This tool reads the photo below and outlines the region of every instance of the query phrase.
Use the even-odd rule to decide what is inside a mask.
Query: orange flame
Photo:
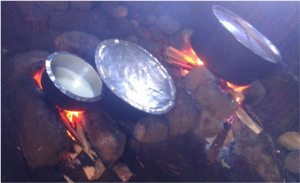
[[[85,111],[70,111],[64,110],[64,112],[69,120],[73,127],[75,128],[75,120],[73,121],[74,118],[72,117],[75,116],[77,120],[79,118],[79,114],[83,113]]]
[[[232,84],[228,82],[227,81],[227,86],[231,88],[235,91],[239,93],[242,93],[242,91],[250,87],[252,85],[242,86],[237,86]]]
[[[62,116],[66,116],[71,124],[72,124],[72,127],[75,128],[75,124],[77,118],[78,119],[80,118],[80,114],[84,113],[86,111],[72,111],[64,110],[59,107],[56,105],[55,105],[59,110],[60,111],[60,115]],[[70,131],[67,130],[67,133],[70,138],[76,142],[76,140],[72,134],[71,135]],[[76,117],[73,117],[74,116]]]
[[[196,63],[198,64],[196,65],[204,65],[204,62],[202,61],[197,57]],[[195,52],[191,47],[190,49],[191,53],[195,56],[197,56]],[[194,60],[193,62],[195,62]]]
[[[76,140],[70,132],[71,131],[67,130],[67,133],[70,138],[74,141],[77,142]]]
[[[40,70],[36,72],[38,73],[35,73],[35,75],[33,77],[37,83],[40,89],[43,89],[41,83],[41,81],[42,75],[45,69],[45,67],[44,67]]]

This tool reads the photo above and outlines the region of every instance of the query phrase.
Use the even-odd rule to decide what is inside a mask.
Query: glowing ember
[[[239,97],[235,97],[236,102],[239,104],[241,104],[241,101]]]
[[[36,73],[33,77],[37,83],[40,89],[42,89],[41,81],[42,75],[45,69],[45,67],[44,67]]]
[[[67,130],[67,133],[72,140],[76,142],[76,140],[70,132],[71,131]]]
[[[189,71],[184,69],[181,69],[181,75],[183,76],[189,73]]]
[[[231,88],[235,91],[239,93],[242,93],[242,91],[250,87],[252,85],[242,86],[236,86],[228,82],[227,81],[227,86]]]

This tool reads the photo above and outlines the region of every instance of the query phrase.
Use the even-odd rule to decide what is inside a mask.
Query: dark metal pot
[[[265,76],[276,67],[281,60],[281,56],[278,50],[268,39],[252,26],[240,17],[227,9],[219,6],[213,6],[211,16],[211,21],[213,28],[209,30],[196,31],[190,38],[191,45],[199,58],[204,62],[206,67],[216,76],[236,85],[242,86],[251,84],[254,80]]]
[[[79,111],[84,110],[94,103],[93,102],[100,100],[102,97],[102,93],[103,84],[101,79],[98,73],[86,62],[82,59],[75,55],[67,52],[55,52],[48,57],[45,63],[45,71],[42,76],[42,80],[41,81],[43,89],[49,99],[53,101],[56,105],[66,110],[75,111]]]

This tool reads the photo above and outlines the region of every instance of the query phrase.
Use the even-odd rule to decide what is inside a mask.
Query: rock
[[[133,175],[127,165],[119,163],[120,164],[115,165],[114,168],[113,168],[116,173],[122,181],[123,182],[127,182],[131,177]]]
[[[79,55],[79,56],[84,53],[87,49],[92,48],[94,48],[98,46],[100,42],[100,40],[96,37],[92,35],[81,32],[76,31],[72,31],[70,32],[69,32],[62,34],[56,38],[55,37],[54,43],[56,47],[59,51],[65,51],[73,53]]]
[[[172,110],[165,114],[164,115],[169,126],[169,135],[171,136],[182,135],[188,132],[189,131],[196,125],[198,114],[194,107],[193,103],[189,98],[189,97],[183,90],[179,89],[177,89],[177,96],[176,100],[175,105]]]
[[[188,74],[184,76],[184,80],[186,88],[190,93],[195,92],[198,87],[206,82],[216,82],[216,78],[215,77],[209,70],[202,66],[197,66],[193,68]]]
[[[49,15],[43,10],[36,6],[36,2],[24,1],[24,2],[21,1],[17,2],[10,2],[5,4],[2,9],[1,16],[4,17],[2,21],[1,34],[3,38],[1,44],[5,46],[9,51],[17,53],[22,52],[36,50],[52,50],[52,39],[51,39],[53,35],[49,28]]]
[[[169,36],[173,34],[179,30],[180,28],[180,24],[179,22],[174,20],[168,15],[164,15],[160,17],[156,22],[156,26],[165,34]]]
[[[222,120],[227,117],[230,113],[236,110],[238,106],[234,101],[234,100],[227,95],[222,90],[218,85],[213,82],[209,81],[207,81],[200,85],[196,90],[193,95],[195,99],[203,108],[208,109],[212,117],[218,120]]]
[[[37,62],[41,60],[46,60],[46,59],[50,54],[49,52],[41,51],[30,51],[32,52],[27,52],[18,54],[14,56],[11,60],[8,61],[9,63],[8,67],[10,70],[9,78],[7,79],[11,80],[15,80],[28,74],[27,72],[29,68],[30,68],[32,64]]]
[[[136,27],[139,25],[138,21],[134,20],[131,20],[132,24]]]
[[[202,136],[206,138],[211,138],[220,133],[224,128],[223,122],[212,117],[212,116],[207,110],[203,110],[201,114],[199,115],[198,120],[199,126],[197,130],[197,133]]]
[[[138,44],[138,38],[134,36],[131,36],[126,39],[126,40],[135,44]]]
[[[291,172],[295,174],[300,174],[300,166],[299,162],[300,158],[299,159],[300,154],[299,154],[300,152],[298,151],[292,151],[294,152],[290,152],[286,157],[285,156],[284,163],[287,169]]]
[[[120,2],[114,1],[105,1],[107,2],[102,2],[101,5],[101,9],[102,9],[106,12],[108,16],[112,16],[116,8],[119,6]]]
[[[153,14],[146,16],[146,19],[149,25],[154,25],[157,20],[157,17]]]
[[[163,34],[162,34],[160,30],[158,30],[158,28],[154,26],[150,26],[148,29],[150,32],[150,38],[158,42],[165,40],[165,38]]]
[[[67,131],[61,120],[58,117],[59,113],[57,108],[53,105],[44,101],[44,91],[40,90],[33,79],[29,77],[22,77],[16,84],[13,91],[10,96],[11,103],[14,109],[14,113],[17,119],[19,130],[19,141],[21,150],[29,166],[34,169],[44,167],[57,165],[63,156],[68,153],[71,143],[66,131]]]
[[[159,118],[155,116],[146,116],[148,117],[141,118],[135,126],[134,134],[137,139],[141,142],[148,143],[154,143],[159,142],[165,140],[166,137],[168,132],[168,128],[166,124]]]
[[[132,23],[131,20],[129,20],[125,18],[119,18],[117,19],[111,19],[108,23],[108,24],[112,37],[116,38],[123,39],[130,36],[135,35],[136,35],[135,27]]]
[[[96,9],[92,9],[89,11],[79,11],[75,9],[69,9],[71,10],[67,11],[56,12],[50,15],[50,19],[49,26],[53,29],[59,31],[63,33],[70,31],[74,31],[74,30],[83,32],[88,34],[97,35],[101,35],[101,36],[107,32],[108,31],[106,22],[107,20],[104,16],[102,12],[101,12]]]
[[[95,106],[94,108],[90,108],[83,114],[86,118],[86,122],[84,125],[84,129],[87,134],[87,137],[91,145],[93,150],[95,150],[98,155],[106,166],[113,164],[122,154],[124,150],[124,146],[126,141],[125,135],[121,132],[114,120],[106,113],[104,111],[100,110]]]
[[[56,10],[63,11],[68,10],[69,6],[69,3],[66,1],[40,1],[42,2],[37,2],[39,5],[45,8],[52,10]]]
[[[243,91],[244,96],[245,94],[245,100],[244,98],[243,104],[255,105],[259,104],[262,99],[263,99],[266,94],[266,91],[264,87],[259,80],[255,80],[251,85],[251,86]]]
[[[149,30],[145,28],[140,26],[136,26],[135,28],[137,35],[139,38],[150,39],[150,34]]]
[[[164,48],[162,47],[158,44],[148,39],[140,39],[139,41],[139,45],[155,56],[157,58],[159,58],[161,54],[162,55]]]
[[[300,137],[299,132],[286,132],[284,133],[280,136],[279,137],[277,140],[278,143],[284,147],[291,151],[295,151],[296,150],[300,151]]]
[[[116,18],[126,18],[126,17],[128,13],[128,11],[126,7],[122,5],[120,5],[114,10],[113,17]]]
[[[89,11],[91,8],[93,4],[93,2],[91,1],[70,1],[71,7],[78,10],[83,11]]]
[[[170,39],[170,45],[175,48],[179,50],[189,56],[194,60],[196,60],[198,56],[191,51],[193,50],[190,43],[190,38],[191,36],[194,32],[194,30],[189,29],[185,29],[178,32],[172,37]]]

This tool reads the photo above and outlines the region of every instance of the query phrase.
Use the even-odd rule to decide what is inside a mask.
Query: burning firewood
[[[76,129],[76,130],[72,127],[70,122],[66,115],[64,115],[64,113],[61,108],[60,110],[61,116],[63,122],[67,128],[72,134],[76,139],[78,143],[92,160],[94,161],[96,159],[93,157],[97,157],[96,151],[95,153],[91,148],[91,146],[90,144],[86,138],[82,125],[82,122],[85,122],[85,120],[83,116],[81,116],[81,123],[76,123],[75,127]]]
[[[203,65],[203,61],[202,63],[198,57],[197,60],[193,60],[192,58],[180,51],[170,46],[166,48],[164,54],[170,58],[168,59],[166,59],[169,63],[180,67],[182,68],[191,70],[194,66],[201,65]]]

